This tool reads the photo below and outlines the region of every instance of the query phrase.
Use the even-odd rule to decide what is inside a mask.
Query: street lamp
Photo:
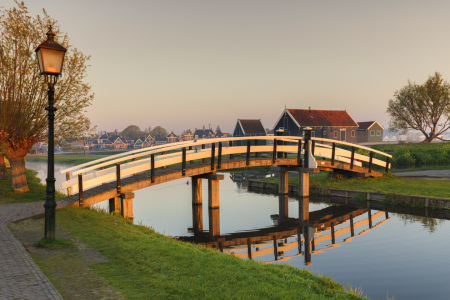
[[[47,40],[38,46],[36,50],[37,59],[39,64],[40,74],[45,76],[45,80],[48,85],[48,101],[49,105],[44,109],[48,111],[48,165],[46,193],[46,200],[44,204],[45,210],[45,230],[44,237],[50,239],[55,239],[55,207],[56,209],[55,192],[54,163],[54,118],[56,109],[54,106],[54,86],[62,72],[64,57],[67,50],[56,42],[54,40],[55,35],[52,31],[52,27],[50,24],[47,34]]]

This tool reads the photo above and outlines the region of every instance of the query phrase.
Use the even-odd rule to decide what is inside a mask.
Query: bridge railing
[[[332,140],[314,138],[310,141],[297,136],[253,136],[247,137],[201,139],[168,144],[139,149],[106,157],[63,170],[61,174],[66,173],[66,181],[62,183],[62,188],[68,190],[69,196],[73,193],[109,182],[118,181],[122,178],[134,175],[141,172],[150,171],[152,182],[155,175],[155,169],[179,164],[184,176],[187,163],[200,160],[204,162],[209,159],[212,172],[215,168],[220,169],[223,159],[235,159],[235,155],[244,156],[248,166],[251,158],[259,158],[262,153],[268,158],[272,157],[274,164],[280,155],[292,157],[296,157],[300,166],[303,158],[310,154],[331,159],[333,163],[339,161],[358,165],[362,164],[357,160],[370,162],[370,168],[373,164],[385,167],[387,172],[389,165],[389,159],[390,155],[365,147]],[[387,157],[387,162],[372,158],[372,153],[378,153]],[[370,157],[355,153],[356,147],[369,151]],[[353,151],[337,148],[336,144],[352,145]]]

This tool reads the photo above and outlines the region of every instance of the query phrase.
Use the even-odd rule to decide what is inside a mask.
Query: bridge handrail
[[[291,142],[304,139],[302,137],[286,136],[287,137],[279,136],[248,136],[246,137],[218,138],[210,139],[198,139],[156,146],[149,147],[130,151],[106,157],[102,158],[69,168],[65,169],[60,172],[62,174],[76,170],[78,170],[72,174],[75,175],[98,168],[110,165],[114,163],[120,162],[143,156],[160,153],[160,152],[174,150],[182,148],[185,146],[200,146],[204,144],[210,144],[223,142],[236,141],[261,140],[277,140]],[[96,166],[82,169],[87,166],[92,166]],[[120,159],[115,159],[123,156],[126,156]]]
[[[362,149],[379,154],[387,157],[392,158],[392,155],[376,150],[375,149],[359,145],[353,144],[347,142],[334,140],[330,139],[320,138],[312,137],[311,140],[318,141],[322,141],[326,142],[340,144],[355,147]]]

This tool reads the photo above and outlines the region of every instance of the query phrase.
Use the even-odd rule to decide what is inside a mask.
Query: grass
[[[73,165],[77,165],[81,164],[95,160],[118,153],[113,153],[109,154],[92,154],[88,155],[78,154],[74,154],[56,155],[55,158],[55,163],[68,164]],[[27,156],[25,161],[40,162],[47,162],[47,156]]]
[[[267,265],[249,260],[245,261],[238,258],[196,245],[178,241],[155,232],[147,227],[134,225],[129,221],[120,217],[86,209],[65,209],[58,212],[58,223],[86,244],[109,258],[109,262],[90,265],[93,269],[116,289],[129,299],[190,299],[200,297],[206,299],[277,299],[284,298],[307,299],[364,299],[347,291],[339,284],[324,276],[317,276],[306,270],[301,270],[285,265]]]
[[[60,238],[48,239],[47,239],[43,237],[37,242],[37,246],[45,248],[54,249],[60,249],[72,246],[74,244],[73,243],[65,239]]]
[[[40,201],[45,201],[46,190],[46,186],[40,182],[40,179],[35,176],[38,173],[35,171],[26,169],[26,175],[29,188],[31,192],[25,193],[14,193],[11,187],[11,171],[9,168],[7,171],[9,180],[0,180],[0,204],[23,203],[33,202]],[[63,199],[66,195],[56,191],[56,200]]]
[[[390,174],[377,178],[353,179],[329,179],[326,172],[310,175],[310,184],[324,188],[331,188],[353,190],[377,192],[389,194],[410,195],[435,197],[446,198],[450,198],[450,186],[447,181],[433,180],[426,180],[406,179]],[[289,177],[289,184],[298,185],[298,177]],[[261,179],[261,180],[278,183],[278,178],[269,178],[267,179]]]

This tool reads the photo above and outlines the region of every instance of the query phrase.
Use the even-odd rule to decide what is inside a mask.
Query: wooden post
[[[186,147],[183,147],[182,150],[182,176],[185,176],[186,172]]]
[[[315,140],[312,140],[311,143],[311,150],[313,157],[315,154]]]
[[[307,265],[311,265],[311,256],[314,240],[314,232],[313,228],[307,227],[309,226],[304,226],[304,228],[303,232],[304,236],[305,260],[305,264]]]
[[[335,235],[334,222],[331,222],[331,232],[332,240],[332,244],[335,244]]]
[[[82,174],[78,174],[78,182],[79,198],[79,207],[83,207],[83,187]]]
[[[116,184],[117,194],[120,195],[121,193],[121,182],[120,167],[120,163],[116,163]]]
[[[332,144],[332,159],[331,164],[333,167],[335,163],[335,159],[336,145],[334,141]]]
[[[221,165],[222,151],[222,142],[219,142],[218,157],[218,167],[216,168],[221,169]]]
[[[311,128],[308,127],[304,129],[305,136],[304,137],[305,142],[304,147],[304,167],[308,168],[309,166],[309,155],[311,139]]]
[[[208,181],[208,207],[211,208],[218,208],[219,206],[219,180],[209,178]]]
[[[276,236],[274,234],[273,236],[273,240],[274,256],[275,260],[278,260],[277,242]]]
[[[154,183],[155,171],[155,158],[154,154],[151,154],[151,183]]]
[[[369,228],[372,228],[372,218],[371,209],[369,209],[368,212],[369,226]]]
[[[211,208],[208,210],[209,214],[209,231],[211,236],[220,236],[220,212],[219,208],[215,208],[213,209]]]
[[[350,215],[350,223],[351,235],[353,238],[354,234],[354,224],[353,217],[354,216]]]
[[[303,198],[298,200],[299,202],[299,219],[301,223],[307,221],[309,221],[309,198]]]
[[[68,172],[66,172],[66,180],[69,181],[70,179],[70,173]],[[71,189],[69,186],[67,189],[68,196],[71,196]]]
[[[372,171],[373,156],[373,152],[371,150],[370,154],[369,167],[369,173],[373,172]]]
[[[120,197],[116,196],[116,197],[109,199],[109,213],[114,213],[112,212],[120,213],[121,209],[121,204]]]
[[[274,139],[273,148],[273,163],[277,162],[276,161],[277,155],[277,141],[278,140]]]
[[[203,206],[201,205],[192,205],[193,221],[193,226],[194,232],[199,231],[203,231]]]
[[[302,165],[301,153],[302,149],[302,141],[300,140],[298,140],[298,146],[297,161],[298,166],[301,167]]]
[[[255,153],[255,158],[259,158],[259,152],[258,154],[257,149]],[[254,142],[255,146],[258,146],[258,140],[255,139]]]
[[[388,173],[389,171],[389,161],[390,163],[389,157],[386,157],[386,163],[385,172]]]
[[[354,165],[354,158],[355,152],[355,148],[356,147],[352,146],[351,157],[351,162],[350,169],[353,169]]]
[[[252,260],[250,259],[252,259],[251,248],[251,243],[250,238],[247,238],[247,245],[248,255],[248,259]]]
[[[189,146],[189,150],[193,150],[193,147],[191,146]],[[190,160],[190,164],[193,164],[193,160]]]
[[[202,149],[206,149],[206,148],[205,144],[202,144],[201,147]],[[206,162],[206,158],[204,158],[202,160],[204,164]]]
[[[250,156],[251,140],[247,140],[247,146],[246,161],[246,162],[247,167],[250,163]]]
[[[124,218],[129,219],[133,219],[133,203],[134,193],[130,192],[126,192],[128,193],[121,193],[120,198],[121,210],[121,214]]]
[[[202,204],[202,179],[201,177],[193,176],[192,179],[192,204],[194,205],[198,204]]]
[[[279,195],[279,216],[280,220],[282,220],[289,217],[288,199],[288,195]]]
[[[284,167],[280,167],[279,182],[279,194],[288,194],[288,173],[287,168]]]
[[[298,193],[299,197],[309,197],[309,173],[307,172],[299,171],[298,174],[299,174],[298,189]]]
[[[283,136],[284,134],[284,130],[282,129],[278,129],[277,131],[276,129],[275,135],[278,136]],[[277,154],[277,158],[283,158],[283,152],[278,152]],[[279,145],[283,145],[285,143],[282,141],[278,140],[275,142]]]
[[[214,169],[215,159],[215,143],[212,143],[211,148],[211,171],[215,170]]]
[[[233,147],[233,141],[229,141],[229,147]],[[230,154],[230,160],[234,159],[234,155],[232,154]]]

